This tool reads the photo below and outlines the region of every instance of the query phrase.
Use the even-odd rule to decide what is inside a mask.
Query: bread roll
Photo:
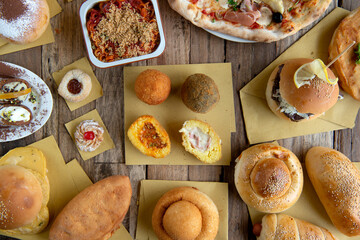
[[[17,44],[24,44],[32,42],[38,39],[45,31],[49,23],[50,16],[49,9],[48,5],[46,0],[0,0],[0,37]]]
[[[131,201],[132,191],[130,181],[127,176],[111,176],[100,181],[86,188],[71,200],[64,208],[56,218],[50,230],[49,237],[50,240],[71,240],[105,240],[111,237],[114,231],[118,229],[128,210]]]
[[[348,236],[356,236],[360,235],[360,172],[345,155],[333,149],[322,147],[313,147],[306,154],[305,162],[308,175],[320,200],[324,207],[332,222],[338,230]]]
[[[260,240],[297,240],[309,240],[313,239],[320,240],[336,240],[337,238],[332,235],[327,229],[319,227],[308,222],[294,218],[288,215],[282,214],[271,214],[265,215],[262,219],[261,230],[260,234],[257,239]]]
[[[303,186],[303,174],[301,165],[297,157],[289,150],[275,144],[270,143],[266,143],[253,146],[242,152],[240,156],[236,159],[235,174],[234,178],[236,187],[241,197],[246,204],[261,212],[274,213],[283,211],[294,205],[300,196]]]
[[[294,122],[310,120],[318,117],[333,106],[337,101],[339,93],[339,89],[338,84],[332,85],[318,78],[317,77],[310,81],[312,84],[307,84],[297,89],[294,82],[294,75],[297,69],[304,64],[311,62],[313,59],[300,58],[298,59],[289,59],[275,68],[268,81],[266,91],[266,100],[271,110],[279,117]],[[331,70],[327,69],[329,78],[335,78],[335,76]]]
[[[219,214],[216,206],[212,200],[205,194],[193,187],[179,187],[171,190],[163,195],[158,201],[153,211],[152,218],[152,223],[153,229],[159,240],[214,240],[217,234],[219,225]]]

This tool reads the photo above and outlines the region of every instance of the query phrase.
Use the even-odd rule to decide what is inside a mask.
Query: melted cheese
[[[211,139],[210,135],[206,133],[203,132],[200,128],[196,127],[190,129],[186,128],[183,128],[179,131],[188,135],[188,138],[190,143],[192,147],[202,152],[203,152],[207,151],[210,145]]]

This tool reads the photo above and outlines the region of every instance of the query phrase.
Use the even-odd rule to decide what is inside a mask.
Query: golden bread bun
[[[306,154],[305,162],[308,175],[317,194],[332,222],[337,229],[348,236],[356,236],[360,235],[360,172],[344,154],[330,148],[322,147],[313,147]]]
[[[45,31],[49,23],[50,16],[49,9],[48,5],[46,0],[0,0],[0,37],[1,37],[13,43],[18,44],[24,44],[32,42],[38,39]]]
[[[165,74],[157,70],[153,69],[147,69],[139,74],[135,82],[135,92],[138,98],[142,101],[150,105],[156,105],[161,103],[166,100],[170,93],[171,89],[171,82],[169,77]]]
[[[249,206],[254,208],[258,211],[269,213],[274,213],[283,211],[294,205],[300,196],[303,186],[303,174],[301,165],[297,157],[289,150],[275,144],[270,143],[266,143],[253,146],[243,151],[240,156],[236,159],[235,174],[235,185],[243,201]]]
[[[294,75],[297,69],[304,64],[311,62],[313,59],[298,58],[300,59],[291,59],[276,67],[272,73],[267,84],[266,93],[266,99],[270,108],[275,114],[281,118],[293,121],[304,121],[316,118],[332,107],[337,101],[339,93],[339,89],[338,84],[332,85],[316,77],[312,80],[310,85],[304,85],[297,89],[294,82]],[[300,114],[309,114],[308,118],[299,118],[295,116],[291,118],[285,114],[283,110],[279,106],[280,104],[273,98],[274,94],[274,86],[280,90],[275,95],[279,94],[284,101],[283,105],[287,104],[290,105],[287,109],[294,108]],[[327,68],[329,78],[335,78],[335,76],[331,70]]]
[[[360,23],[360,7],[350,13],[347,17],[343,19],[335,31],[329,46],[329,59],[330,61],[337,57],[343,51],[354,41],[356,42],[355,46],[343,54],[332,66],[335,70],[339,78],[339,82],[340,86],[356,100],[360,100],[360,64],[356,64],[357,57],[354,52],[357,47],[360,40],[360,33],[359,29]]]
[[[180,130],[182,137],[182,144],[186,150],[192,154],[201,161],[207,163],[213,163],[221,159],[221,139],[212,128],[209,124],[206,123],[199,120],[189,120],[184,122],[183,126]]]
[[[0,228],[5,230],[18,228],[34,221],[40,210],[43,196],[41,186],[35,176],[28,170],[22,167],[14,165],[0,166],[0,203],[1,215]]]
[[[46,159],[41,151],[32,147],[19,147],[10,151],[0,159],[0,208],[1,212],[0,223],[0,234],[33,234],[41,232],[47,226],[49,219],[49,212],[47,206],[49,199],[50,185],[46,173]]]
[[[73,239],[76,240],[106,240],[119,228],[128,210],[131,200],[132,190],[129,178],[126,176],[111,176],[100,181],[88,187],[82,191],[68,203],[56,218],[50,230],[49,237],[50,240],[56,240],[54,239],[65,240]]]
[[[274,240],[272,239],[281,240],[287,240],[291,239],[296,240],[309,240],[313,239],[320,240],[338,240],[326,229],[302,220],[294,218],[288,215],[282,214],[266,214],[262,219],[262,227],[261,232],[257,239],[260,240]]]
[[[156,158],[162,158],[168,155],[171,149],[171,145],[169,137],[167,132],[153,116],[145,115],[138,118],[129,128],[127,133],[130,141],[139,151],[146,155]]]
[[[181,97],[185,105],[191,110],[197,113],[206,113],[212,109],[217,104],[220,99],[220,95],[216,84],[213,79],[206,75],[198,73],[199,74],[194,74],[188,77],[183,84],[181,90]]]
[[[214,240],[217,234],[219,225],[219,214],[216,206],[212,200],[205,194],[193,187],[179,187],[171,190],[164,194],[158,201],[153,211],[152,218],[152,223],[153,229],[159,240],[193,240],[197,239],[206,240]]]

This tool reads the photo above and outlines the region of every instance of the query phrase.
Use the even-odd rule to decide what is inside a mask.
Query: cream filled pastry
[[[27,124],[31,121],[32,117],[32,113],[31,113],[30,109],[24,106],[16,105],[4,105],[0,107],[0,126],[3,125],[7,126],[14,125],[23,125]]]
[[[77,127],[76,131],[74,135],[76,143],[76,144],[80,150],[84,151],[89,152],[95,151],[100,145],[103,140],[103,136],[104,130],[99,124],[99,123],[93,120],[85,120],[80,123]]]

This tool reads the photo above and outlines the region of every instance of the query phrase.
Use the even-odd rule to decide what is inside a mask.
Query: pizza
[[[185,18],[192,22],[196,26],[238,37],[245,39],[263,42],[270,42],[279,40],[291,35],[313,22],[323,14],[333,0],[168,0],[171,7]]]

